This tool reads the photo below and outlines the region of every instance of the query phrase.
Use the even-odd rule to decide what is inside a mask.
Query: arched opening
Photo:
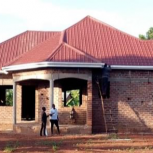
[[[18,86],[19,85],[21,90],[18,90],[18,97],[22,96],[20,97],[22,98],[18,98],[17,102],[21,102],[21,120],[24,121],[24,120],[28,121],[37,120],[38,122],[38,119],[41,114],[41,112],[39,111],[42,106],[46,106],[48,108],[49,99],[48,97],[49,81],[45,80],[44,80],[28,79],[30,80],[26,80],[18,82]],[[20,105],[18,104],[17,104],[18,106]]]
[[[72,78],[67,78],[63,79],[60,79],[55,81],[54,84],[54,97],[55,103],[58,107],[59,113],[59,118],[62,118],[62,120],[60,120],[60,124],[64,124],[63,125],[67,124],[71,124],[82,125],[86,124],[87,110],[87,80]],[[75,112],[74,122],[72,122],[72,119],[70,115],[73,108],[74,108]]]

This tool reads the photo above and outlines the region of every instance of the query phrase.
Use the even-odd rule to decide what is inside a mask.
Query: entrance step
[[[33,135],[39,135],[40,133],[40,131],[41,125],[37,123],[38,124],[24,123],[18,123],[20,124],[15,124],[13,127],[13,131],[16,133],[28,134]],[[92,133],[91,129],[92,128],[86,125],[59,125],[60,130],[61,134],[90,134]],[[51,135],[51,129],[49,124],[47,127],[48,136],[49,135]],[[55,125],[54,127],[54,134],[57,134],[58,133]]]

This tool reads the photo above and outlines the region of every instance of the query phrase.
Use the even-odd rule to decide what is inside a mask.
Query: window
[[[0,106],[13,106],[13,86],[0,86]]]
[[[6,102],[6,105],[9,106],[13,106],[13,89],[6,89],[5,92],[5,96],[6,100],[5,98]]]
[[[75,89],[71,90],[67,90],[63,91],[62,95],[63,103],[64,101],[64,106],[68,107],[73,106],[80,106],[82,104],[81,95],[81,90],[79,89]]]
[[[78,107],[82,105],[83,103],[83,101],[82,100],[85,95],[87,95],[87,82],[86,80],[71,78],[68,78],[64,79],[57,80],[54,82],[54,86],[60,86],[62,90],[62,106],[67,107],[77,106]]]

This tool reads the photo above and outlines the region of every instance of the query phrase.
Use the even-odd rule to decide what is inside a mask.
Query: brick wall
[[[0,131],[3,130],[13,129],[13,107],[11,106],[1,106],[0,109],[1,114],[0,112],[1,115],[0,116]]]
[[[13,119],[12,115],[13,117],[13,107],[11,106],[1,106],[0,108],[1,116],[0,114],[0,119],[1,123],[7,123],[8,124],[9,123],[13,123],[12,117]]]
[[[111,80],[110,89],[110,98],[104,100],[105,111],[105,115],[107,120],[108,129],[112,130],[114,126],[118,131],[119,132],[141,132],[139,131],[148,132],[152,132],[153,128],[153,76],[153,72],[145,71],[118,71],[113,70],[111,73],[110,82]],[[102,108],[100,99],[97,93],[97,87],[95,83],[94,82],[93,93],[93,128],[93,132],[104,132],[105,130],[103,116]],[[110,109],[111,107],[112,117],[112,122],[111,120]]]
[[[70,107],[65,107],[63,106],[62,97],[62,89],[61,82],[60,80],[56,80],[54,86],[54,102],[56,106],[58,109],[59,114],[60,124],[70,124],[83,125],[88,124],[87,121],[91,122],[91,118],[89,114],[91,114],[91,113],[87,113],[87,106],[91,102],[90,100],[91,94],[92,88],[90,88],[91,84],[89,87],[89,91],[88,89],[88,85],[87,87],[88,81],[84,81],[86,85],[84,87],[82,91],[82,105],[78,107],[76,106],[74,107],[75,111],[74,120],[71,120],[70,117],[70,111],[73,109]],[[63,81],[68,83],[64,83],[66,84],[69,84],[69,80],[68,80]],[[73,80],[76,81],[78,85],[80,80],[79,79],[77,80]],[[87,119],[87,114],[88,114],[89,117]],[[91,125],[90,122],[89,125]],[[88,111],[90,112],[90,110]]]
[[[141,132],[139,131],[148,132],[152,132],[153,128],[153,72],[149,71],[136,71],[116,70],[112,70],[110,80],[110,98],[104,100],[105,114],[107,122],[109,132],[114,128],[119,132],[128,132],[126,131],[135,132]],[[87,88],[84,90],[88,92],[82,95],[83,103],[82,107],[75,108],[77,113],[77,120],[78,118],[77,124],[83,124],[92,125],[92,129],[93,133],[105,132],[105,128],[104,123],[102,107],[101,101],[98,94],[98,90],[96,82],[87,81]],[[36,93],[36,121],[40,122],[41,108],[43,105],[47,108],[48,113],[50,108],[49,97],[49,82],[44,82],[40,79],[37,84]],[[60,124],[71,124],[69,119],[69,115],[71,108],[63,108],[61,101],[62,101],[61,95],[62,93],[60,83],[57,86],[55,82],[54,93],[54,101],[59,111],[60,120]],[[87,74],[91,75],[91,72],[87,70],[72,70],[68,70],[62,69],[61,71],[54,69],[54,70],[26,72],[15,73],[13,77],[20,76],[49,73],[57,73],[61,72],[66,73]],[[0,111],[2,112],[0,116],[0,121],[8,124],[13,122],[12,118],[12,107],[0,107]],[[21,90],[22,84],[17,84],[17,110],[17,118],[19,122],[21,119]],[[6,80],[3,74],[4,77],[0,76],[0,85],[12,85],[12,80],[6,74]],[[10,113],[11,115],[6,115]]]
[[[41,109],[44,105],[46,108],[46,112],[49,113],[50,109],[49,90],[50,90],[49,85],[49,81],[37,80],[36,89],[36,94],[35,99],[36,97],[35,121],[41,122]],[[92,92],[91,83],[90,81],[89,89],[87,89],[87,85],[84,87],[82,95],[82,105],[79,107],[75,107],[76,114],[74,115],[76,116],[75,123],[76,124],[82,124],[82,125],[86,124],[87,118],[87,106],[88,102],[90,104],[88,116],[89,120],[90,118],[89,125],[91,125],[91,116],[93,115],[90,115],[91,109],[91,94]],[[59,113],[60,123],[61,124],[74,124],[70,119],[70,114],[71,108],[69,108],[63,107],[62,96],[62,90],[60,82],[60,78],[56,80],[58,81],[54,81],[54,102]],[[65,73],[63,74],[69,73],[73,74],[73,73],[79,76],[79,74],[89,74],[90,77],[91,75],[91,71],[82,69],[81,70],[75,69],[70,69],[68,70],[64,69],[60,70],[58,69],[54,69],[52,70],[48,70],[44,71],[44,70],[24,72],[20,72],[13,74],[14,79],[16,79],[16,77],[22,77],[38,75],[49,74],[54,74]],[[17,110],[18,108],[17,115],[17,121],[20,122],[21,120],[21,107],[22,91],[21,93],[22,85],[28,84],[26,85],[34,85],[34,81],[35,83],[36,79],[31,79],[33,80],[28,79],[27,81],[22,80],[24,81],[19,82],[19,85],[17,85]],[[88,93],[90,97],[89,99],[88,97]]]
[[[13,128],[12,123],[13,125],[13,107],[11,106],[0,106],[0,113],[1,111],[0,115],[1,113],[0,118],[0,130],[4,130],[11,129]],[[12,76],[11,74],[7,75],[4,75],[0,74],[0,85],[13,85]]]

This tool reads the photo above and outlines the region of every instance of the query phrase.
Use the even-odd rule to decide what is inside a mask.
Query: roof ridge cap
[[[65,31],[75,26],[79,23],[86,19],[86,18],[90,18],[90,16],[88,15],[86,16],[80,20],[75,23],[64,30]]]
[[[53,56],[57,53],[59,48],[63,46],[63,45],[68,47],[72,49],[74,51],[85,56],[86,57],[96,62],[97,62],[101,63],[102,62],[98,60],[92,56],[74,47],[64,42],[63,42],[54,50],[55,51],[51,53],[51,55],[46,59],[50,59],[54,57]]]
[[[64,42],[63,42],[59,44],[53,51],[47,58],[46,61],[51,58],[56,54],[57,51],[58,53],[58,49],[62,46]]]
[[[18,37],[23,35],[24,34],[30,32],[28,31],[29,30],[25,31],[12,37],[8,39],[3,41],[3,42],[0,43],[0,46],[5,43],[6,43],[11,40]]]
[[[111,25],[104,22],[100,20],[90,16],[87,17],[94,21],[102,24],[110,28],[120,32],[131,37],[135,39],[140,40],[140,39],[136,37],[121,30],[116,28],[117,27],[111,26]]]
[[[100,63],[102,62],[98,60],[94,57],[89,54],[88,54],[85,52],[74,47],[66,43],[64,43],[66,46],[72,49],[80,54],[84,55],[85,57],[89,58],[94,61],[96,62],[100,62]]]

